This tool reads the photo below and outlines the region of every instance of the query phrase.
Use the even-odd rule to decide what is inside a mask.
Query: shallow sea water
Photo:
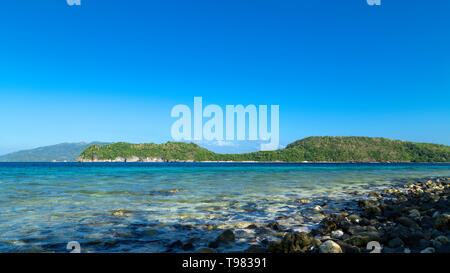
[[[312,207],[327,204],[324,211],[347,209],[352,209],[349,200],[361,197],[364,193],[429,177],[450,176],[450,164],[324,164],[252,163],[47,163],[0,163],[0,252],[68,252],[65,245],[70,241],[79,241],[84,252],[167,252],[170,244],[177,240],[185,242],[191,239],[196,248],[205,247],[224,229],[231,228],[236,232],[237,242],[231,246],[217,249],[221,251],[240,251],[252,244],[257,244],[266,239],[272,239],[273,235],[256,234],[255,230],[245,228],[250,224],[265,225],[276,220],[284,227],[297,231],[309,230],[320,221],[320,216]],[[312,203],[300,204],[299,199],[310,199]],[[209,226],[215,226],[214,230],[209,230]],[[172,249],[176,252],[183,252],[179,249]]]

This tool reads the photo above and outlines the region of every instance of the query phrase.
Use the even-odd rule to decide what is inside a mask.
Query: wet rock
[[[436,250],[437,253],[450,253],[450,243],[444,243],[446,244],[442,244],[441,247],[440,247],[437,249]]]
[[[226,230],[216,238],[215,242],[219,243],[220,244],[226,243],[230,243],[235,241],[235,236],[232,230]]]
[[[275,241],[269,241],[268,244],[267,248],[268,252],[273,253],[283,253],[284,250],[281,245],[281,242]]]
[[[385,253],[403,253],[404,251],[401,247],[397,248],[394,248],[386,247],[382,249],[382,252]]]
[[[435,253],[436,252],[434,248],[430,247],[429,247],[421,251],[419,252],[421,253]]]
[[[445,236],[441,236],[443,235],[437,237],[433,240],[435,240],[441,243],[441,244],[445,244],[450,242],[449,238]]]
[[[252,224],[248,222],[235,222],[234,224],[233,222],[232,228],[235,229],[244,229],[248,227],[248,226]]]
[[[340,216],[335,214],[333,214],[326,217],[321,221],[320,226],[320,227],[312,232],[315,234],[319,234],[323,235],[328,234],[337,229],[346,230],[351,226],[351,222],[345,217]]]
[[[116,216],[122,216],[125,214],[123,212],[119,211],[117,212],[113,212],[113,215]]]
[[[182,241],[178,240],[174,242],[169,245],[169,248],[173,249],[174,248],[181,248],[183,245]]]
[[[312,242],[312,245],[316,247],[319,247],[321,244],[322,243],[321,240],[320,240],[316,238],[314,238]]]
[[[129,211],[124,209],[120,209],[120,210],[113,211],[112,214],[114,216],[123,216],[131,212]]]
[[[327,232],[328,233],[330,232],[324,227],[319,227],[317,228],[312,230],[311,233],[312,235],[317,236],[326,236]]]
[[[330,216],[325,218],[321,221],[321,226],[328,232],[330,232],[337,229],[338,227],[338,223],[336,218]]]
[[[377,207],[381,204],[378,201],[374,200],[358,199],[357,202],[358,202],[358,206],[364,209],[368,207]]]
[[[332,231],[331,233],[331,237],[337,239],[339,239],[343,237],[344,233],[342,230],[335,230],[337,231]]]
[[[255,245],[253,245],[251,246],[244,251],[246,253],[265,253],[267,252],[266,248],[265,248],[261,246]]]
[[[440,214],[436,216],[435,223],[435,227],[440,230],[447,229],[449,229],[450,227],[450,214],[444,213],[446,214]]]
[[[348,218],[352,223],[357,224],[361,221],[361,217],[357,216],[359,215],[351,214],[353,215],[348,216]]]
[[[272,232],[272,231],[268,229],[263,227],[260,227],[256,229],[256,234],[261,235],[271,234]]]
[[[143,230],[142,233],[143,235],[148,236],[154,236],[160,233],[158,230],[154,229],[145,229],[147,230]]]
[[[425,228],[430,228],[434,227],[434,222],[435,222],[433,218],[429,216],[422,216],[420,219],[420,225]]]
[[[334,241],[328,240],[320,245],[319,250],[320,253],[344,253],[339,245],[340,244],[335,243]]]
[[[433,245],[432,241],[427,240],[423,239],[420,239],[418,243],[414,246],[419,249],[422,249],[433,246]]]
[[[182,249],[185,251],[190,251],[195,249],[194,245],[192,243],[188,243],[184,245],[183,245]]]
[[[218,248],[219,247],[219,243],[215,241],[209,243],[209,248]]]
[[[215,251],[209,248],[200,248],[195,252],[198,253],[215,253]]]
[[[410,234],[410,229],[402,225],[398,225],[387,229],[386,232],[391,238],[393,238],[398,237],[404,241]]]
[[[389,241],[388,246],[391,248],[396,248],[400,247],[404,245],[404,242],[398,237],[396,237],[396,238]]]
[[[369,232],[377,232],[376,228],[372,226],[367,226],[353,225],[347,229],[347,234],[348,232],[351,236],[352,235]]]
[[[306,251],[308,246],[314,243],[314,238],[309,234],[305,232],[300,233],[289,233],[285,235],[282,241],[278,244],[269,244],[269,248],[270,252],[281,253],[302,253]]]
[[[443,233],[438,230],[433,228],[434,229],[429,229],[430,233],[428,234],[430,234],[430,238],[435,238],[441,236],[443,236]]]
[[[407,244],[405,245],[411,246],[415,248],[427,247],[428,245],[427,246],[428,241],[424,239],[426,239],[426,237],[422,232],[418,231],[413,231],[415,232],[410,232],[404,236],[403,236],[402,240]]]
[[[409,211],[409,215],[407,216],[412,217],[419,217],[421,216],[420,212],[416,209],[413,209]]]
[[[408,217],[405,216],[401,216],[396,219],[396,222],[406,227],[414,227],[418,226],[416,222],[412,219]]]
[[[368,196],[369,197],[381,198],[382,197],[380,193],[376,192],[371,192],[373,193],[369,193]]]
[[[432,248],[433,246],[436,250],[437,249],[441,248],[442,244],[441,242],[434,240],[432,240],[431,242]]]
[[[152,193],[163,194],[170,194],[177,193],[181,190],[177,189],[172,189],[170,190],[160,190],[152,192]]]
[[[379,207],[370,205],[372,206],[367,206],[364,213],[368,218],[380,215],[382,215],[382,211]]]
[[[309,234],[305,232],[301,232],[299,233],[294,235],[293,237],[295,241],[300,247],[304,247],[309,245],[313,243],[314,238]]]
[[[317,213],[319,214],[315,214],[311,216],[313,219],[317,220],[321,220],[325,218],[325,215],[321,213]]]
[[[188,224],[177,224],[173,225],[173,227],[179,230],[188,231],[193,229],[193,226]]]
[[[317,205],[318,206],[313,207],[313,211],[321,211],[324,209],[322,207]]]
[[[255,224],[251,224],[247,226],[246,229],[257,229],[258,228]]]
[[[361,247],[365,247],[370,240],[367,236],[355,235],[354,235],[344,241],[346,243],[354,246]]]
[[[274,222],[275,223],[270,223],[266,226],[273,230],[278,231],[282,231],[283,229],[278,223]]]
[[[362,212],[360,215],[352,214],[353,209],[350,205],[348,210],[342,209],[335,209],[336,213],[325,214],[316,206],[315,211],[320,211],[324,216],[318,228],[312,230],[311,234],[317,236],[310,241],[303,239],[289,230],[281,242],[272,242],[267,245],[270,252],[284,253],[321,252],[320,247],[325,248],[328,241],[333,242],[339,246],[342,252],[347,253],[370,252],[366,248],[368,242],[375,241],[379,242],[384,248],[383,252],[400,253],[419,252],[424,251],[432,253],[431,249],[438,253],[450,253],[449,230],[449,210],[448,193],[450,189],[450,185],[434,179],[426,182],[421,181],[406,185],[405,190],[396,188],[386,191],[386,199],[381,195],[373,193],[369,197],[376,197],[371,199],[362,199],[356,200]],[[274,225],[267,230],[275,236],[280,236],[272,232],[278,228]]]
[[[386,206],[384,209],[383,215],[388,219],[395,219],[403,215],[403,214],[399,208],[395,206]]]
[[[305,217],[301,216],[294,216],[294,218],[297,224],[303,224],[305,220]]]
[[[360,235],[367,236],[371,239],[369,240],[376,241],[380,241],[382,237],[382,233],[381,233],[377,231],[366,231],[368,232],[360,233]],[[369,227],[368,230],[370,230],[374,227]]]
[[[342,241],[336,241],[337,245],[338,243],[344,253],[360,253],[361,251],[359,247],[353,246]]]
[[[206,226],[205,224],[205,229],[209,231],[217,229],[216,228],[216,226],[212,224],[207,224]]]
[[[188,239],[186,243],[191,243],[193,244],[197,242],[201,242],[202,240],[202,238],[196,237],[192,237],[194,238],[190,238],[189,241]]]

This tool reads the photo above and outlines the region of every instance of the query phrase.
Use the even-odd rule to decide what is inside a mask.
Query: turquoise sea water
[[[163,252],[168,250],[170,244],[177,240],[184,241],[194,239],[196,247],[205,247],[222,229],[231,228],[235,230],[238,242],[229,249],[219,249],[219,251],[231,251],[244,249],[250,243],[258,243],[268,237],[258,235],[246,227],[250,224],[264,225],[277,219],[285,227],[295,230],[308,230],[321,220],[311,208],[327,203],[326,210],[335,210],[349,206],[348,200],[359,197],[354,191],[360,193],[406,183],[418,178],[450,176],[450,164],[292,164],[210,163],[115,163],[111,164],[95,163],[0,163],[0,252],[22,252],[37,251],[68,252],[65,245],[70,241],[79,241],[84,252]],[[301,204],[298,199],[312,199],[310,204]],[[215,226],[215,230],[209,231],[211,226]]]

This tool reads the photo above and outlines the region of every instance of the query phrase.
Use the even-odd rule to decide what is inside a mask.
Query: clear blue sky
[[[174,121],[169,112],[175,104],[193,104],[193,96],[202,96],[205,104],[276,104],[280,105],[280,142],[285,145],[297,139],[313,135],[349,135],[380,136],[406,140],[450,144],[450,2],[446,0],[383,0],[380,7],[368,6],[365,0],[336,1],[328,0],[188,0],[108,0],[83,0],[80,7],[68,6],[65,0],[33,1],[6,0],[1,2],[0,16],[0,154],[20,149],[65,142],[94,141],[164,142],[171,140],[170,128]]]

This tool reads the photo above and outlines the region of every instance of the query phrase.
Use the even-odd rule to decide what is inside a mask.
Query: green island
[[[201,147],[195,143],[171,142],[160,144],[149,143],[145,144],[134,144],[121,142],[105,145],[91,145],[84,150],[76,160],[80,162],[206,162],[210,161],[215,162],[220,161],[247,162],[251,161],[258,162],[375,162],[427,162],[431,163],[444,162],[450,162],[450,146],[426,143],[419,143],[382,138],[364,137],[326,137],[308,137],[289,144],[286,148],[274,151],[266,151],[238,154],[218,154]]]

